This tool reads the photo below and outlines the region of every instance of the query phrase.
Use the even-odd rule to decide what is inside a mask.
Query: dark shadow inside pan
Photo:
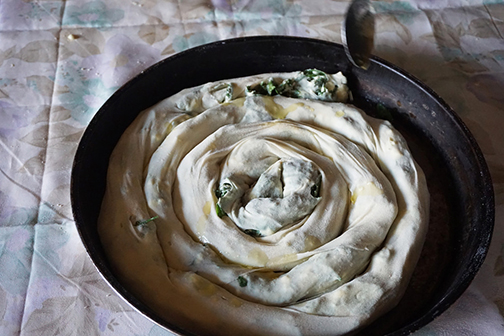
[[[97,233],[96,224],[105,187],[105,180],[109,157],[120,136],[140,111],[185,88],[216,80],[270,72],[294,71],[309,68],[316,68],[329,72],[342,71],[347,76],[356,104],[372,115],[387,119],[405,136],[414,155],[426,174],[431,196],[431,219],[426,242],[417,268],[406,292],[398,306],[361,331],[358,335],[406,335],[431,321],[445,310],[460,296],[470,283],[484,260],[493,230],[494,206],[492,185],[486,164],[476,142],[457,116],[435,93],[404,72],[376,58],[367,72],[349,65],[341,45],[316,40],[288,37],[250,37],[213,43],[180,53],[153,66],[118,90],[104,105],[92,120],[81,140],[74,162],[71,187],[73,212],[79,233],[90,256],[99,271],[115,290],[137,309],[155,322],[183,335],[189,334],[161,318],[122,287],[114,275],[107,261]]]

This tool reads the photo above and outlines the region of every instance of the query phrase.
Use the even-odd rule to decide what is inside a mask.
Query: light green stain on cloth
[[[67,6],[65,10],[65,14],[63,18],[63,25],[69,25],[92,26],[106,27],[110,26],[114,23],[124,18],[124,11],[120,9],[110,9],[103,1],[91,1],[93,2],[86,3],[81,6],[71,5]]]

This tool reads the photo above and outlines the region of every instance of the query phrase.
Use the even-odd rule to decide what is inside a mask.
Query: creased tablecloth
[[[86,255],[72,218],[69,188],[72,161],[81,135],[96,111],[113,92],[138,73],[160,60],[191,47],[226,38],[256,35],[293,35],[340,42],[340,27],[348,1],[312,0],[93,0],[0,0],[0,335],[167,335],[171,334],[140,315],[120,299],[101,278]],[[504,0],[426,0],[394,1],[373,1],[377,16],[375,54],[398,65],[419,78],[441,95],[462,118],[475,136],[484,153],[492,174],[496,199],[496,224],[492,243],[486,261],[473,283],[457,302],[436,320],[417,332],[415,336],[454,335],[504,335]]]

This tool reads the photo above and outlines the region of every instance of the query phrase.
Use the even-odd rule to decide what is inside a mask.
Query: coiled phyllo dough
[[[114,271],[125,287],[174,327],[197,333],[211,335],[335,335],[348,333],[370,322],[394,306],[404,292],[422,248],[428,221],[429,197],[423,173],[414,160],[403,137],[386,121],[370,117],[355,107],[344,103],[350,96],[343,74],[330,75],[312,69],[294,73],[269,74],[212,83],[184,90],[142,112],[123,135],[111,156],[106,190],[99,219],[99,230],[102,242]]]

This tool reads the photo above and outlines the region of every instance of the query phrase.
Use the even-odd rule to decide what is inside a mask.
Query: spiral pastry
[[[370,322],[394,306],[403,294],[421,251],[428,222],[429,197],[423,173],[414,160],[403,137],[386,121],[372,118],[353,106],[342,103],[349,95],[345,79],[341,74],[329,75],[311,72],[263,75],[207,84],[183,91],[142,112],[121,138],[110,159],[106,191],[99,220],[99,233],[112,267],[124,286],[172,324],[193,332],[212,335],[335,335],[348,333]]]

